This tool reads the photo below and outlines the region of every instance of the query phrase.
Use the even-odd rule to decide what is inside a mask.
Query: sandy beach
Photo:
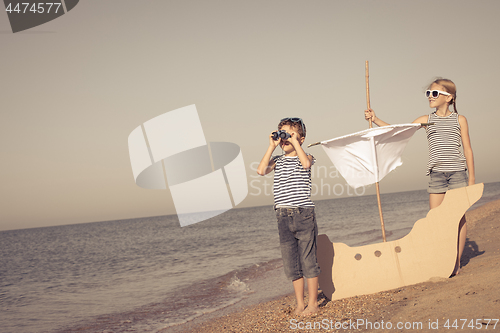
[[[240,308],[230,314],[226,309],[183,325],[166,329],[161,332],[319,332],[405,332],[409,331],[438,332],[458,331],[471,332],[477,330],[500,331],[500,239],[500,199],[486,204],[466,213],[468,228],[467,242],[462,259],[462,271],[455,277],[444,279],[439,279],[374,294],[354,297],[329,302],[320,292],[318,299],[320,307],[319,313],[312,317],[301,317],[292,315],[295,302],[294,296],[290,295],[264,303],[245,308]]]

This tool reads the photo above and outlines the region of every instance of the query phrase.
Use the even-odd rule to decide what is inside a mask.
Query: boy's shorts
[[[447,172],[436,172],[432,171],[430,174],[430,178],[428,190],[428,193],[444,193],[449,190],[468,186],[468,177],[467,173],[464,169],[463,171]]]
[[[316,277],[320,274],[320,270],[316,256],[317,244],[316,242],[318,231],[315,215],[314,208],[292,207],[294,208],[276,208],[276,212],[283,263],[286,277],[293,281],[303,277],[310,278]]]

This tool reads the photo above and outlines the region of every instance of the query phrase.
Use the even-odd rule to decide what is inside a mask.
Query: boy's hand
[[[290,137],[291,136],[288,140],[294,147],[297,147],[298,144],[300,147],[300,143],[297,138],[296,133],[292,133],[294,132],[290,133]]]
[[[273,140],[273,136],[272,132],[269,136],[269,146],[257,169],[257,173],[260,175],[265,175],[274,170],[275,165],[275,161],[271,159],[272,154],[277,146],[281,143],[281,138],[278,138],[278,140]]]
[[[278,140],[274,140],[273,138],[273,134],[272,132],[269,136],[270,146],[273,146],[271,147],[276,148],[280,143],[281,142],[281,138],[278,138]]]

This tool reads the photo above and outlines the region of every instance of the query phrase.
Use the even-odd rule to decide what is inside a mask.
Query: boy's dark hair
[[[297,122],[294,122],[288,119],[283,119],[278,125],[278,130],[281,130],[282,127],[286,125],[287,125],[296,130],[301,137],[304,138],[306,137],[306,127],[302,120]]]

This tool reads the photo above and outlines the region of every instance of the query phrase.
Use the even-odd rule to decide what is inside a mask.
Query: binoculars
[[[283,130],[277,130],[279,131],[272,132],[274,142],[275,141],[277,141],[280,137],[283,140],[289,139],[291,137],[290,134]]]

